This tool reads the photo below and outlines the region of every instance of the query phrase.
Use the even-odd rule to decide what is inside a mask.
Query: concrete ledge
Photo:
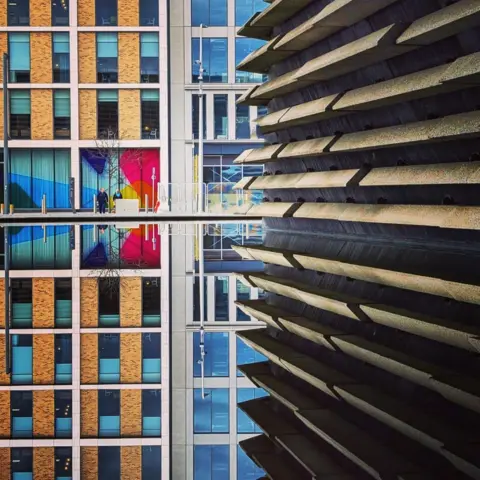
[[[279,76],[262,84],[251,94],[250,98],[254,101],[262,102],[266,103],[275,97],[289,93],[311,84],[311,82],[297,78],[298,69],[296,69]]]
[[[251,189],[249,187],[252,182],[254,182],[257,177],[243,177],[240,181],[235,184],[233,188],[235,190],[247,190]]]
[[[236,105],[246,105],[253,106],[264,105],[269,102],[268,101],[266,102],[262,99],[258,99],[252,98],[253,93],[259,88],[258,84],[241,95],[236,101]]]
[[[480,52],[478,52],[458,59],[450,65],[441,79],[442,82],[460,83],[462,85],[480,85]]]
[[[323,154],[329,153],[329,148],[336,142],[336,137],[332,136],[320,138],[284,144],[284,147],[278,156],[279,159],[294,158],[299,158],[315,156],[319,156]]]
[[[397,45],[428,45],[459,33],[480,24],[480,3],[476,0],[462,0],[417,20],[410,25],[397,40]]]
[[[256,12],[238,31],[238,35],[251,38],[263,39],[264,40],[270,40],[273,28],[272,26],[263,26],[253,25],[253,23],[258,16],[259,16],[260,12]]]
[[[272,4],[254,17],[251,21],[251,26],[256,27],[262,27],[267,26],[272,28],[281,24],[289,19],[301,10],[314,1],[314,0],[276,0],[271,3]]]
[[[252,206],[248,212],[249,216],[272,217],[290,217],[294,211],[298,208],[300,204],[296,203],[270,202],[266,202],[261,204]]]
[[[280,152],[285,148],[285,144],[279,144],[277,145],[269,145],[256,149],[251,149],[243,151],[234,161],[235,164],[250,163],[263,163],[267,161],[271,161],[275,160]]]

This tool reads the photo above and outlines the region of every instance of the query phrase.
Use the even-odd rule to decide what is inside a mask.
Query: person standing
[[[99,194],[98,192],[97,200],[99,209],[99,213],[104,214],[106,213],[106,207],[108,203],[108,194],[106,193],[104,188],[101,188]]]
[[[121,189],[117,189],[113,196],[114,206],[116,209],[116,201],[119,199],[123,199],[123,196],[120,190]]]

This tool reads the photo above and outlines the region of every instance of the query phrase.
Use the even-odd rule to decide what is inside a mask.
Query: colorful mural
[[[160,179],[160,153],[158,149],[125,149],[119,150],[119,158],[110,159],[98,150],[81,149],[82,185],[82,208],[93,208],[93,196],[97,194],[100,188],[105,188],[111,197],[118,187],[124,199],[140,199],[140,205],[144,207],[145,195],[148,195],[150,205],[154,204],[154,195],[156,195],[156,186]]]
[[[91,269],[120,268],[125,269],[149,269],[160,268],[160,238],[159,231],[156,225],[142,225],[134,229],[120,229],[113,226],[82,226],[82,268]]]

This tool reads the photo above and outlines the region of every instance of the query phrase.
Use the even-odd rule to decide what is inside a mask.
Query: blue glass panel
[[[201,389],[194,389],[194,433],[229,433],[229,389],[205,389],[206,398],[202,398]]]
[[[99,368],[100,383],[118,383],[120,379],[120,359],[100,359],[100,370]]]
[[[266,361],[268,359],[265,356],[257,352],[247,345],[240,339],[237,336],[237,366],[247,364],[262,362]],[[239,377],[243,376],[242,372],[237,371],[237,376]]]
[[[100,416],[99,421],[99,432],[100,436],[120,436],[120,416]]]
[[[103,315],[99,315],[99,326],[104,327],[115,327],[120,325],[120,315],[118,314],[101,314]]]
[[[12,351],[13,355],[12,370],[12,384],[25,384],[32,383],[32,365],[33,351],[32,347],[13,346]]]
[[[118,56],[118,50],[117,33],[97,33],[97,58],[114,58]]]
[[[205,377],[229,377],[229,336],[228,332],[207,332],[205,335],[205,351],[206,351],[204,368],[205,368]],[[198,363],[200,359],[200,332],[194,332],[193,338],[194,366],[194,377],[201,377],[201,365]]]
[[[209,26],[227,26],[227,0],[192,0],[192,26],[198,26],[202,24]]]
[[[9,36],[10,70],[17,71],[30,70],[30,33],[10,33]],[[13,78],[11,81],[15,81]]]
[[[160,436],[161,434],[161,417],[143,417],[143,436]]]
[[[266,43],[264,40],[245,38],[235,38],[235,65],[237,65],[246,58],[249,54],[258,49]],[[266,81],[268,77],[262,74],[242,71],[236,71],[236,83],[260,83]]]
[[[264,476],[265,474],[262,469],[257,466],[245,453],[239,445],[237,448],[237,478],[244,480],[256,480]]]
[[[261,433],[262,431],[257,424],[252,421],[240,408],[237,408],[237,433]],[[242,388],[237,390],[237,403],[242,403],[254,399],[264,397],[269,395],[265,390],[258,388]]]
[[[12,323],[15,328],[32,328],[32,303],[12,303]]]
[[[230,476],[230,467],[229,456],[230,450],[228,445],[194,445],[194,480],[229,480]],[[241,480],[241,476],[237,478]]]
[[[209,83],[226,83],[228,80],[228,46],[226,38],[203,38],[203,56],[204,82]],[[199,38],[192,38],[192,81],[198,83],[199,67],[196,61],[199,60],[200,53],[199,42]]]
[[[72,300],[55,300],[55,327],[63,327],[67,328],[71,326],[72,314]]]
[[[55,379],[56,383],[63,384],[70,384],[72,381],[72,364],[70,363],[60,364],[62,363],[57,363],[56,366],[55,375]]]
[[[143,359],[143,382],[148,383],[161,383],[161,359]]]
[[[147,327],[148,326],[161,326],[161,316],[159,315],[143,315],[143,326]]]
[[[31,472],[14,472],[12,475],[12,480],[33,480],[33,473]]]
[[[235,26],[243,26],[256,12],[260,12],[264,10],[268,5],[267,1],[259,0],[235,0]]]
[[[23,438],[32,436],[33,428],[33,417],[12,417],[12,437],[18,437]]]
[[[55,422],[56,436],[61,437],[70,437],[72,433],[72,419],[70,418],[57,418]]]

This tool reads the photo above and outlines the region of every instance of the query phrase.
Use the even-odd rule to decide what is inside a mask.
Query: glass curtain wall
[[[227,26],[227,0],[192,0],[191,6],[192,16],[192,26],[199,26],[202,24],[210,27],[215,26]]]
[[[225,38],[203,38],[203,57],[204,79],[205,83],[228,83],[228,40]],[[199,66],[196,62],[200,59],[200,38],[192,38],[192,83],[198,83],[199,70]]]

